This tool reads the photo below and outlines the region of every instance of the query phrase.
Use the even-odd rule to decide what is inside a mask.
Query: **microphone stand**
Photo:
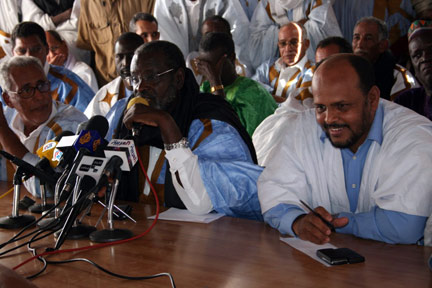
[[[120,168],[117,168],[115,173],[116,175],[112,191],[110,195],[108,207],[108,221],[109,229],[106,229],[92,232],[89,236],[90,240],[94,242],[100,243],[104,243],[127,239],[132,237],[133,233],[129,230],[125,229],[114,229],[113,213],[114,203],[118,188],[121,176],[121,172]]]
[[[19,206],[20,192],[21,186],[23,182],[22,179],[25,174],[25,169],[19,166],[15,172],[13,182],[14,187],[13,204],[12,202],[13,207],[11,216],[7,216],[0,218],[0,228],[10,229],[21,228],[26,226],[35,221],[35,217],[30,215],[19,215]]]
[[[41,178],[40,180],[40,185],[41,199],[41,203],[39,204],[34,204],[28,208],[29,211],[33,213],[38,213],[40,214],[50,209],[55,205],[51,203],[48,204],[46,200],[46,191],[45,187],[46,183]]]
[[[58,239],[60,239],[61,234],[64,233],[66,234],[66,239],[79,239],[86,238],[92,232],[96,230],[94,226],[85,225],[85,224],[78,223],[76,219],[81,210],[81,207],[87,207],[84,199],[83,202],[76,207],[72,208],[72,209],[69,215],[70,217],[72,213],[76,215],[70,219],[68,218],[63,228],[59,234]],[[85,192],[80,191],[80,186],[82,179],[81,177],[77,176],[75,187],[73,192],[72,205],[76,205],[76,204],[80,197]],[[74,225],[68,225],[67,222],[69,221]],[[65,229],[68,226],[70,226],[67,230],[66,232]],[[78,212],[73,212],[74,210]]]

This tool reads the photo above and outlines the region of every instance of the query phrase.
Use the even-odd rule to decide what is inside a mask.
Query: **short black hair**
[[[230,24],[226,19],[221,16],[217,15],[213,15],[208,17],[203,21],[203,24],[207,22],[217,22],[223,25],[225,29],[227,34],[231,35],[231,28]]]
[[[29,37],[34,35],[38,37],[45,46],[48,46],[44,29],[38,24],[34,22],[27,21],[19,23],[15,26],[12,32],[11,36],[12,48],[15,48],[17,38],[24,38]]]
[[[140,20],[142,21],[153,22],[158,26],[158,22],[156,18],[152,15],[148,13],[143,12],[139,12],[135,14],[130,21],[129,26],[129,31],[134,32],[135,32],[136,28],[136,22]]]
[[[212,51],[218,48],[222,48],[224,49],[224,53],[228,55],[233,55],[231,54],[235,53],[235,48],[233,40],[231,36],[225,33],[219,33],[211,32],[203,36],[200,42],[200,50],[205,51],[205,52]]]
[[[336,45],[339,47],[340,53],[353,53],[352,45],[344,38],[336,36],[332,36],[334,37],[329,37],[322,40],[318,43],[316,50],[319,48],[324,48],[331,45]]]
[[[334,56],[346,58],[346,61],[350,63],[351,67],[355,70],[359,79],[359,87],[365,96],[370,90],[375,84],[375,75],[374,71],[373,66],[370,61],[363,57],[357,55],[351,54],[338,54]]]
[[[132,42],[134,42],[130,44],[135,44],[136,47],[138,47],[144,43],[144,41],[138,34],[131,32],[125,32],[118,37],[115,43],[117,43],[121,41]]]
[[[186,69],[184,57],[180,49],[176,45],[172,43],[167,41],[158,40],[156,41],[152,41],[144,44],[139,47],[135,50],[135,55],[139,55],[147,53],[156,53],[158,52],[163,54],[167,65],[168,66],[175,69],[181,68]]]

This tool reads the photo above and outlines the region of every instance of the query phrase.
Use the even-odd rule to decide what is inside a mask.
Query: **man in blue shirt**
[[[51,84],[51,94],[53,99],[73,106],[83,112],[94,95],[93,90],[77,75],[66,68],[49,64],[46,60],[48,49],[45,32],[39,24],[32,22],[22,22],[14,27],[11,37],[12,46],[14,56],[34,56],[40,60],[48,79]],[[9,113],[5,113],[8,121],[10,120]]]
[[[426,221],[432,210],[432,173],[429,162],[432,158],[432,124],[429,120],[391,102],[381,99],[378,87],[374,85],[373,67],[366,59],[350,54],[339,54],[328,58],[316,70],[312,83],[315,109],[299,113],[287,112],[267,118],[255,132],[254,138],[259,164],[266,167],[258,180],[258,193],[265,221],[284,234],[289,234],[319,244],[329,242],[332,232],[329,226],[313,213],[306,213],[299,200],[307,203],[339,232],[390,243],[415,243],[422,239]]]

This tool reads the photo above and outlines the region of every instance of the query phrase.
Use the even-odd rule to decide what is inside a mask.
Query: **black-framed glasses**
[[[36,89],[41,93],[45,93],[50,91],[50,81],[48,80],[46,81],[40,81],[34,86],[26,85],[19,90],[17,91],[8,91],[8,93],[17,94],[20,98],[24,99],[28,99],[33,97],[35,93]]]
[[[146,76],[140,75],[135,75],[131,76],[131,82],[133,87],[139,87],[141,84],[143,82],[151,84],[153,84],[157,83],[162,76],[171,72],[175,70],[174,67],[163,72],[151,75]]]

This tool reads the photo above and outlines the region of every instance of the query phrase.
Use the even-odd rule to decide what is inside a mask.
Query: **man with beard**
[[[199,94],[199,88],[191,70],[186,68],[184,58],[179,48],[172,43],[165,41],[157,41],[144,44],[137,49],[131,63],[131,74],[135,97],[143,97],[150,105],[137,104],[125,109],[128,100],[124,99],[116,103],[107,115],[111,132],[114,128],[114,138],[130,138],[132,126],[141,126],[139,133],[135,138],[135,144],[139,147],[141,159],[159,199],[166,206],[186,209],[196,214],[206,214],[213,210],[228,215],[262,220],[256,189],[256,182],[263,169],[256,164],[255,152],[249,136],[229,104],[221,97],[210,94]],[[118,196],[124,199],[155,203],[148,184],[145,180],[137,164],[131,172],[123,174]],[[107,138],[111,135],[109,131]]]
[[[119,76],[101,88],[89,104],[84,112],[84,113],[89,119],[95,115],[100,115],[105,116],[113,105],[119,100],[125,98],[129,98],[133,93],[133,89],[130,83],[130,64],[135,50],[145,42],[138,34],[131,32],[126,32],[118,38],[115,44],[115,59],[116,71]]]
[[[374,84],[373,68],[366,59],[352,54],[338,54],[328,58],[317,68],[312,81],[312,90],[315,108],[298,113],[284,113],[266,119],[257,129],[269,132],[261,133],[261,137],[266,137],[268,144],[254,138],[259,164],[266,167],[258,181],[258,193],[265,221],[284,234],[289,234],[319,244],[329,242],[334,228],[336,232],[391,243],[416,243],[423,237],[426,221],[432,211],[432,172],[429,166],[432,159],[432,122],[414,112],[380,98],[380,91]],[[301,200],[311,206],[325,221],[303,208]]]

